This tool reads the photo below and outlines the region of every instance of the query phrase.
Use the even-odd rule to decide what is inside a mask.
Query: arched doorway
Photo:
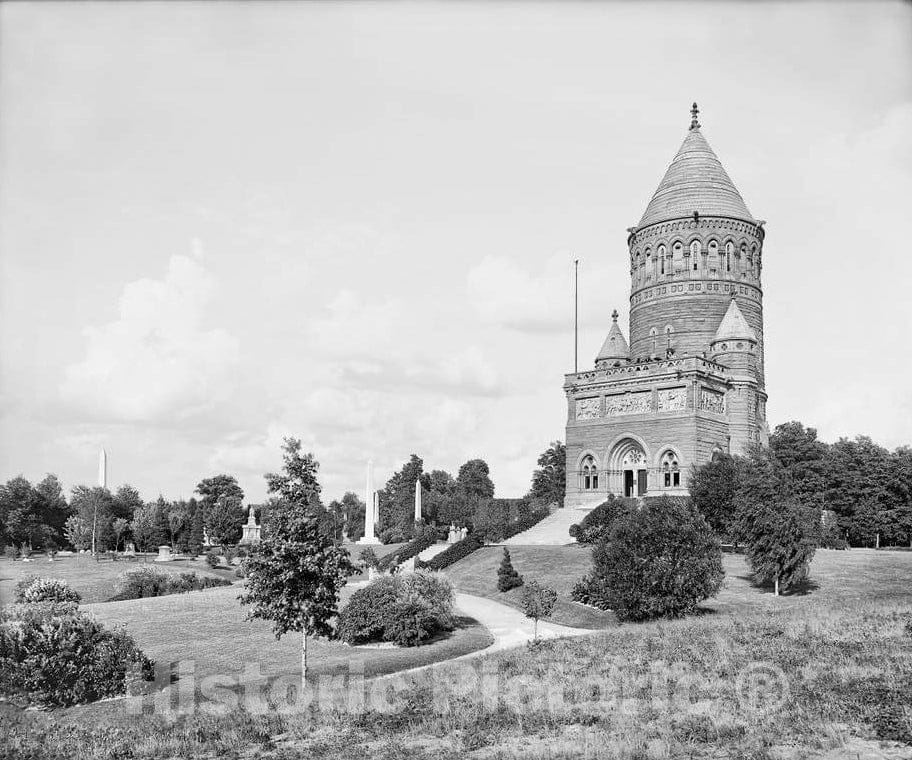
[[[641,445],[632,439],[626,439],[617,444],[612,454],[611,459],[612,465],[611,469],[620,474],[620,493],[626,497],[635,497],[645,495],[648,487],[648,476],[647,457]]]

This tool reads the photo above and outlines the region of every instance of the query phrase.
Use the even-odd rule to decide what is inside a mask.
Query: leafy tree
[[[346,550],[337,546],[320,530],[312,508],[319,498],[320,486],[316,478],[318,464],[311,454],[301,454],[301,441],[287,437],[284,447],[285,474],[266,474],[269,492],[279,495],[281,501],[270,511],[268,532],[265,538],[253,548],[251,556],[245,561],[246,593],[240,597],[241,603],[253,606],[248,617],[270,620],[277,639],[291,631],[302,632],[301,667],[302,696],[306,686],[307,654],[307,635],[331,635],[330,621],[337,615],[339,591],[355,569]]]
[[[39,518],[42,524],[50,528],[55,538],[61,538],[63,534],[63,527],[69,514],[70,510],[65,498],[62,487],[58,479],[54,474],[48,473],[43,480],[36,485],[34,490],[38,499]]]
[[[739,485],[743,458],[718,453],[711,461],[702,466],[695,468],[690,479],[689,488],[693,504],[705,518],[717,535],[732,537],[735,524],[735,514],[734,499]]]
[[[597,544],[593,549],[593,571],[574,590],[573,597],[604,609],[613,609],[620,620],[643,620],[661,617],[679,617],[694,611],[700,602],[716,594],[720,588],[724,575],[719,544],[704,518],[689,500],[664,497],[646,500],[640,508],[625,511],[614,524],[609,541]]]
[[[139,493],[135,488],[128,484],[124,484],[119,487],[114,495],[111,509],[112,515],[130,521],[133,519],[135,511],[143,505],[142,499]]]
[[[92,536],[92,530],[90,525],[81,517],[77,515],[73,515],[66,520],[64,531],[67,541],[74,547],[77,553],[77,562],[78,560],[78,554],[91,544]]]
[[[534,641],[538,641],[538,623],[541,618],[547,618],[552,612],[557,600],[557,592],[548,586],[540,585],[537,581],[533,580],[524,586],[522,594],[522,605],[525,616],[534,620]]]
[[[806,505],[818,507],[822,505],[826,483],[826,461],[828,450],[827,445],[817,439],[817,431],[813,428],[805,428],[801,422],[793,421],[777,426],[769,441],[770,454],[786,472],[791,480],[791,492],[794,498]]]
[[[556,501],[562,507],[566,489],[566,446],[560,441],[553,441],[548,448],[539,456],[537,463],[540,467],[533,472],[530,497],[543,501],[546,505]]]
[[[197,554],[201,553],[203,548],[205,524],[204,519],[204,507],[191,498],[190,502],[192,509],[191,526],[189,544],[189,548],[192,553]]]
[[[147,551],[151,549],[155,546],[156,530],[155,518],[156,504],[145,504],[135,509],[133,519],[130,524],[130,529],[137,547],[142,551]]]
[[[169,514],[170,506],[161,494],[160,494],[154,505],[152,516],[152,534],[153,548],[170,543],[170,529]]]
[[[820,529],[820,509],[803,504],[791,494],[792,482],[788,474],[767,449],[756,449],[745,463],[741,481],[735,498],[739,527],[739,534],[747,547],[747,557],[755,577],[763,583],[773,582],[775,595],[779,594],[780,586],[788,587],[805,580],[818,541]]]
[[[490,476],[490,469],[486,462],[480,459],[474,459],[468,461],[461,466],[456,480],[457,491],[468,499],[475,501],[493,498],[495,489]]]
[[[351,541],[356,541],[364,535],[366,511],[364,502],[360,500],[354,492],[346,492],[340,501],[333,501],[330,505],[330,509],[341,514],[346,536]]]
[[[18,545],[27,544],[30,548],[41,536],[40,501],[30,482],[21,475],[10,480],[0,488],[0,526],[7,539]]]
[[[74,488],[71,497],[71,508],[74,513],[79,515],[92,528],[91,552],[95,554],[100,544],[106,544],[108,538],[112,537],[110,528],[112,520],[112,507],[113,499],[109,491],[105,488],[80,485]]]
[[[423,512],[426,520],[430,523],[440,522],[449,524],[455,521],[451,508],[456,495],[456,485],[455,480],[450,473],[442,470],[432,470],[428,475],[428,493],[426,498],[423,493],[422,500]]]
[[[223,497],[234,499],[239,503],[243,502],[245,495],[243,490],[239,485],[235,477],[227,474],[219,474],[202,480],[196,487],[196,491],[202,498],[202,503],[206,511],[213,506]]]
[[[523,585],[523,578],[515,569],[512,564],[511,557],[508,549],[504,546],[503,553],[504,555],[497,572],[498,578],[497,586],[499,591],[504,592]]]
[[[912,447],[906,446],[897,449],[891,456],[891,464],[887,488],[889,509],[887,514],[888,522],[887,540],[894,544],[906,544],[912,547]]]
[[[126,533],[130,526],[130,524],[126,519],[118,517],[113,520],[112,524],[112,528],[115,538],[115,550],[119,550],[121,537]]]
[[[210,541],[224,548],[239,541],[243,533],[242,528],[245,521],[245,510],[239,500],[234,497],[222,496],[215,504],[206,511],[206,527]]]
[[[414,497],[416,480],[422,480],[422,489],[427,491],[429,484],[428,478],[423,475],[423,459],[412,453],[408,462],[397,472],[393,474],[379,493],[379,533],[394,531],[403,538],[412,536],[414,517]]]
[[[829,447],[826,463],[826,473],[825,508],[835,511],[839,518],[841,528],[848,533],[850,544],[872,546],[876,543],[876,535],[884,526],[891,501],[889,487],[890,482],[891,458],[889,452],[866,436],[859,436],[852,440],[842,438]]]

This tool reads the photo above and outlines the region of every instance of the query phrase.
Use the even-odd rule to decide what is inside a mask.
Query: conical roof
[[[727,311],[720,324],[715,335],[713,342],[728,340],[748,340],[756,342],[757,340],[756,334],[748,324],[737,304],[736,300],[732,297]]]
[[[597,356],[596,361],[621,359],[626,360],[629,358],[629,347],[617,323],[618,313],[616,310],[612,313],[613,323],[607,336]]]
[[[754,221],[744,201],[717,157],[702,134],[696,118],[697,109],[694,103],[692,124],[689,131],[647,207],[639,223],[639,228],[665,220],[692,216],[695,211],[704,216],[725,216]]]

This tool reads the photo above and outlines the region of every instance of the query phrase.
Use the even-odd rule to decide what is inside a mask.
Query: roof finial
[[[698,118],[699,110],[696,102],[694,102],[692,106],[691,113],[692,118],[690,128],[691,130],[700,128],[700,123],[699,125]]]
[[[617,322],[618,318],[619,315],[617,310],[615,309],[614,309],[611,315],[614,322]]]

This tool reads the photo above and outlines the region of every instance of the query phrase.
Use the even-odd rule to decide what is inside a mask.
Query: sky
[[[912,3],[496,3],[16,3],[0,3],[0,480],[56,473],[67,488],[95,481],[100,446],[108,450],[109,486],[131,483],[146,497],[189,498],[200,479],[221,472],[234,474],[253,502],[265,497],[264,473],[280,469],[283,436],[299,437],[319,461],[325,501],[363,488],[366,461],[373,458],[379,484],[416,452],[427,467],[455,471],[468,458],[486,459],[499,497],[525,494],[538,455],[564,432],[567,410],[562,376],[573,369],[571,261],[580,258],[580,365],[591,366],[617,307],[626,334],[629,288],[625,229],[636,224],[688,129],[691,101],[699,101],[703,131],[756,218],[765,219],[764,290],[768,415],[771,426],[798,418],[828,441],[864,433],[889,448],[912,443],[912,263],[906,231],[912,198]]]

